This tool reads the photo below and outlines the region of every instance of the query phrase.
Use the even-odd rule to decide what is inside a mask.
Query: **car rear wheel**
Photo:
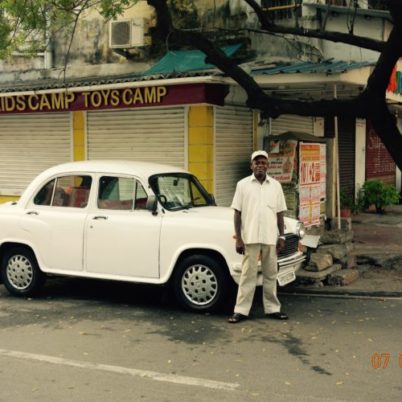
[[[16,296],[29,296],[34,294],[43,286],[45,279],[45,275],[40,270],[35,257],[32,251],[23,247],[17,247],[7,251],[4,255],[2,260],[1,273],[2,279],[5,286],[10,293]]]
[[[174,290],[176,298],[181,306],[189,310],[206,312],[216,310],[221,306],[227,292],[229,279],[217,262],[212,257],[201,255],[194,255],[184,258],[175,271],[174,282]]]

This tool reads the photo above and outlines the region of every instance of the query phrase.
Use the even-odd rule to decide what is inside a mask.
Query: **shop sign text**
[[[48,93],[10,96],[0,97],[0,113],[44,112],[74,110],[89,110],[110,108],[129,107],[149,106],[161,104],[168,94],[168,90],[166,86],[156,86],[152,87],[145,87],[118,89],[108,89],[93,91],[71,92],[66,91],[54,93]]]

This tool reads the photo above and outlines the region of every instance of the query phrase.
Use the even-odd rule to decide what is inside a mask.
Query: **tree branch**
[[[259,20],[262,29],[272,33],[276,33],[293,35],[301,37],[313,38],[331,41],[336,43],[339,42],[375,51],[381,52],[385,42],[364,37],[352,35],[348,33],[343,33],[331,31],[311,30],[302,28],[283,26],[279,26],[272,23],[269,20],[259,4],[254,0],[244,0],[255,12]]]
[[[148,0],[148,4],[154,7],[157,15],[158,29],[162,39],[172,41],[183,46],[191,46],[197,48],[206,54],[206,61],[213,64],[228,76],[235,80],[247,93],[247,105],[252,108],[263,111],[269,116],[275,118],[282,114],[295,114],[305,116],[338,116],[359,117],[371,120],[375,129],[400,169],[402,169],[402,136],[399,132],[394,118],[388,110],[385,96],[388,83],[394,66],[402,51],[402,17],[396,4],[396,0],[390,0],[390,10],[395,22],[394,27],[386,43],[358,37],[352,35],[327,33],[316,31],[307,31],[297,28],[279,27],[272,25],[260,11],[260,6],[254,8],[262,24],[268,32],[292,33],[301,36],[318,37],[329,40],[339,39],[343,43],[351,44],[370,49],[383,51],[372,73],[369,78],[367,87],[359,96],[350,100],[329,100],[311,101],[285,100],[266,94],[253,78],[228,57],[213,43],[200,33],[178,30],[173,26],[166,0]],[[244,0],[251,6],[256,5],[254,0]]]

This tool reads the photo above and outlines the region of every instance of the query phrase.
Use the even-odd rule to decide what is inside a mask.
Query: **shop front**
[[[91,159],[120,159],[150,161],[187,168],[199,177],[205,186],[216,198],[221,205],[228,205],[232,198],[237,180],[250,172],[245,164],[253,149],[254,139],[253,112],[249,108],[233,105],[223,105],[229,89],[227,85],[203,82],[197,78],[194,82],[169,84],[168,80],[139,82],[91,87],[75,87],[70,89],[4,94],[0,98],[0,202],[18,198],[28,183],[40,172],[50,166],[69,161]]]

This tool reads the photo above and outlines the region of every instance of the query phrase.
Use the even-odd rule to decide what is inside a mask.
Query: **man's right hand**
[[[243,255],[245,251],[244,243],[242,239],[240,238],[239,240],[237,237],[236,242],[236,252]]]

